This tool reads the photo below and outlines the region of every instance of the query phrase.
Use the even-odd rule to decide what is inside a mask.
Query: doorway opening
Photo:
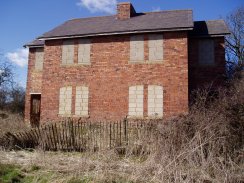
[[[30,115],[30,119],[31,127],[39,127],[40,123],[40,119],[41,107],[41,94],[31,94],[31,102]]]

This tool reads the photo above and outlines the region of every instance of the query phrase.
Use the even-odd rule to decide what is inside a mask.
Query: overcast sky
[[[13,64],[15,69],[15,78],[24,88],[26,84],[28,50],[22,48],[24,44],[31,41],[35,38],[42,34],[70,19],[76,18],[107,15],[116,13],[116,3],[125,1],[109,0],[0,0],[0,53],[5,56],[3,57]],[[225,16],[234,9],[239,6],[244,5],[244,0],[131,0],[137,12],[142,12],[179,9],[193,9],[194,20],[209,20],[218,19]],[[125,0],[126,2],[130,0]]]

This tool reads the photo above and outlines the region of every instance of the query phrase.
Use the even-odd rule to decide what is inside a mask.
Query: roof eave
[[[220,34],[214,34],[200,35],[190,35],[191,38],[203,38],[216,37],[223,37],[231,34],[229,33],[222,33]]]
[[[52,40],[73,38],[90,37],[100,36],[115,35],[135,34],[144,33],[152,33],[161,32],[178,31],[188,31],[193,30],[193,26],[191,27],[173,28],[166,29],[162,29],[146,30],[141,30],[129,31],[117,32],[99,33],[90,34],[78,35],[71,35],[57,36],[47,37],[41,36],[37,38],[40,40]]]
[[[43,45],[25,45],[22,47],[27,48],[41,48],[45,46]]]

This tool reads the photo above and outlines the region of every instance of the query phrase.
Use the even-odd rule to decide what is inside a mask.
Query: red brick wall
[[[191,91],[197,88],[199,88],[211,85],[215,88],[219,86],[224,83],[223,82],[225,77],[225,54],[224,41],[224,37],[218,37],[214,38],[210,38],[214,40],[215,64],[212,66],[202,66],[198,64],[198,46],[199,41],[205,38],[190,38],[189,41],[189,90]]]
[[[73,93],[72,114],[74,114],[74,110],[75,86],[80,85],[87,85],[89,88],[89,114],[91,120],[119,120],[124,118],[128,113],[128,98],[129,86],[136,85],[144,85],[144,114],[147,114],[147,85],[161,85],[164,89],[164,116],[167,117],[188,111],[188,49],[187,32],[171,32],[163,34],[164,40],[164,59],[163,63],[157,64],[129,64],[130,50],[130,38],[128,35],[118,36],[112,36],[96,37],[92,38],[91,55],[91,65],[87,66],[83,66],[75,64],[71,66],[60,66],[61,60],[62,40],[54,40],[46,41],[44,51],[44,64],[42,82],[42,90],[41,121],[58,120],[59,98],[59,88],[68,85],[73,86]],[[77,57],[78,47],[76,44],[75,49],[75,63],[77,63]],[[148,48],[147,36],[145,34],[145,48]],[[148,49],[145,49],[145,59],[148,59]],[[28,115],[28,101],[27,103],[26,115]]]
[[[42,71],[39,71],[35,70],[35,53],[36,49],[34,48],[30,48],[29,50],[28,67],[27,83],[26,88],[25,108],[25,121],[29,121],[30,119],[30,101],[31,97],[30,93],[41,93],[42,81]]]

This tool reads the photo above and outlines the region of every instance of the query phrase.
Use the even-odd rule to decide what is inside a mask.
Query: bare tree
[[[229,67],[231,73],[232,73],[237,70],[243,70],[244,66],[244,6],[242,6],[237,8],[233,11],[226,17],[226,21],[228,26],[231,33],[231,35],[227,36],[226,39],[226,51],[227,63]]]
[[[14,68],[12,64],[10,64],[0,53],[0,110],[8,110],[12,112],[18,112],[22,113],[24,108],[24,102],[25,90],[14,81]]]
[[[6,103],[7,103],[9,96],[8,98],[9,89],[12,87],[13,83],[13,68],[11,64],[7,62],[1,53],[0,54],[0,109],[4,109],[6,107]]]
[[[25,92],[24,88],[16,84],[9,93],[9,95],[10,101],[9,101],[7,106],[9,111],[13,112],[22,113],[23,113],[24,109],[25,97]]]
[[[9,63],[3,55],[4,54],[0,53],[0,88],[6,88],[4,87],[12,85],[14,81],[13,78],[14,75],[13,70],[13,65]]]
[[[12,65],[6,62],[2,62],[0,65],[0,86],[1,88],[6,86],[7,85],[11,85],[13,82],[13,76]]]

